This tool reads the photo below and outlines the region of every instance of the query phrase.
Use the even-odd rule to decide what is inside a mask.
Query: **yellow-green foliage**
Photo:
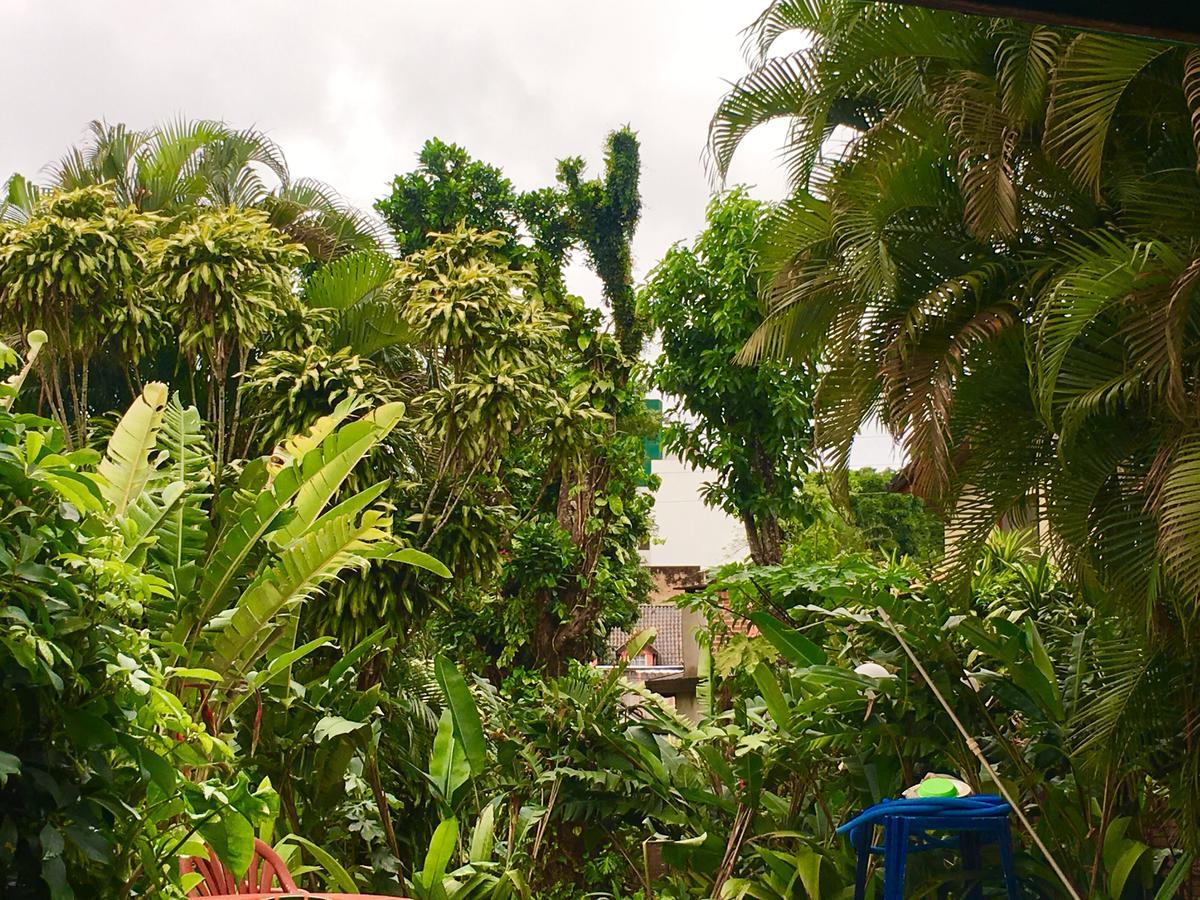
[[[215,362],[237,345],[246,346],[266,336],[275,317],[296,304],[293,287],[295,268],[307,259],[302,246],[291,242],[269,224],[266,214],[259,210],[228,208],[201,211],[174,232],[154,242],[150,291],[170,304],[178,325],[182,347],[211,353]]]
[[[0,229],[0,320],[5,330],[24,332],[42,328],[49,334],[51,355],[69,350],[87,357],[110,337],[115,337],[125,353],[135,358],[153,341],[160,317],[157,306],[149,301],[141,287],[148,258],[148,244],[162,223],[161,218],[119,204],[107,186],[99,185],[46,195],[36,204],[27,220]]]

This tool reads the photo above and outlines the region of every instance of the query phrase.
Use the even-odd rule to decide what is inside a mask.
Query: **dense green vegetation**
[[[429,898],[849,898],[854,860],[836,825],[933,771],[954,772],[976,789],[1009,791],[1068,880],[1020,833],[1017,858],[1025,896],[1170,900],[1200,849],[1200,716],[1197,695],[1197,337],[1199,50],[856,0],[778,1],[748,31],[752,69],[716,111],[709,143],[720,174],[748,129],[787,117],[792,198],[770,206],[737,189],[714,197],[703,233],[669,252],[635,290],[631,246],[641,212],[638,136],[627,127],[609,134],[600,173],[566,158],[554,184],[519,192],[498,168],[434,138],[376,206],[386,228],[290,170],[266,136],[204,121],[138,131],[101,123],[38,184],[14,175],[0,212],[0,674],[0,894],[34,898],[183,896],[177,858],[212,847],[233,870],[245,869],[256,833],[278,847],[305,886]],[[642,402],[651,385],[668,394],[667,446],[718,475],[705,498],[745,523],[753,559],[721,570],[685,603],[704,618],[694,720],[626,677],[625,663],[597,668],[610,628],[629,627],[651,584],[637,549],[652,538],[652,481],[643,474],[643,440],[658,428]],[[846,471],[853,434],[878,418],[905,444],[903,472]],[[963,874],[934,854],[909,871],[913,896],[962,895]],[[603,310],[567,292],[562,267],[577,254],[601,277]],[[770,57],[775,38],[798,27],[812,37],[795,55]],[[640,360],[650,336],[662,336],[658,360]],[[654,637],[642,632],[624,650],[631,659]]]
[[[707,227],[691,247],[674,245],[649,276],[640,298],[661,338],[662,351],[651,373],[656,387],[677,403],[664,431],[665,447],[695,467],[717,472],[717,479],[706,486],[705,501],[743,521],[752,558],[761,565],[782,561],[784,520],[803,518],[809,511],[802,488],[804,475],[810,464],[812,378],[806,367],[768,361],[752,368],[736,364],[735,356],[762,321],[758,301],[759,239],[769,208],[738,190],[715,199],[708,209]]]

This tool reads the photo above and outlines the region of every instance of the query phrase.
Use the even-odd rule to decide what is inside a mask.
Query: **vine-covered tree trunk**
[[[636,134],[627,127],[609,134],[603,179],[582,180],[582,159],[562,160],[559,171],[574,225],[601,282],[612,316],[614,334],[621,356],[608,374],[620,390],[628,386],[645,337],[636,316],[632,271],[631,241],[640,217],[640,150]],[[580,552],[581,561],[568,587],[559,589],[553,596],[544,590],[538,603],[539,618],[534,630],[531,651],[538,667],[550,675],[560,674],[572,658],[585,662],[592,652],[592,637],[601,613],[601,602],[590,589],[608,533],[607,511],[596,512],[595,497],[607,493],[612,473],[604,459],[594,455],[580,466],[563,471],[556,517]],[[619,410],[609,409],[615,418]]]
[[[592,594],[591,587],[606,535],[605,523],[594,515],[595,497],[606,488],[611,473],[604,460],[592,458],[586,464],[564,474],[557,507],[557,519],[581,553],[579,566],[569,586],[555,591],[542,591],[539,596],[538,619],[534,630],[531,651],[537,666],[549,675],[563,674],[570,660],[587,661],[592,649],[590,638],[600,612],[600,600]]]

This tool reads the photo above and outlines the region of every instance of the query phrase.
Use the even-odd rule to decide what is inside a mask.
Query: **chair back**
[[[201,874],[203,880],[189,892],[188,896],[194,898],[233,894],[274,893],[298,893],[298,887],[279,854],[262,840],[256,838],[254,853],[247,873],[239,880],[218,858],[212,848],[207,846],[208,857],[183,857],[180,861],[180,872],[184,875],[194,872]]]

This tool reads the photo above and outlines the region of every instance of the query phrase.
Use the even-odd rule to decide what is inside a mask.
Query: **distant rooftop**
[[[609,633],[608,644],[610,661],[616,660],[621,650],[634,634],[649,628],[656,629],[656,636],[651,645],[654,667],[683,667],[682,626],[682,611],[674,605],[657,603],[639,605],[639,618],[630,630],[615,629]],[[633,666],[633,668],[643,668],[646,666]]]

